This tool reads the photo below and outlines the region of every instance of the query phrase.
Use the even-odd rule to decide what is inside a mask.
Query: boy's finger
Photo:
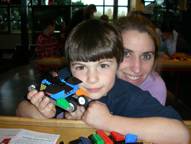
[[[51,111],[55,112],[56,110],[55,105],[54,104],[50,102],[47,106],[48,109],[49,107],[50,111]]]
[[[44,96],[42,100],[39,105],[39,109],[45,109],[47,107],[49,103],[51,103],[49,98],[45,96]]]
[[[38,107],[39,107],[40,102],[43,100],[44,94],[43,92],[40,92],[32,96],[30,100],[32,104],[33,104]]]
[[[31,100],[30,99],[37,93],[37,90],[32,90],[34,91],[30,91],[27,95],[27,99]]]

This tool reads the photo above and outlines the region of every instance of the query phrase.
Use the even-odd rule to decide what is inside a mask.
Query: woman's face
[[[117,73],[118,77],[131,83],[135,85],[139,85],[144,82],[144,81],[152,70],[153,68],[155,57],[154,59],[155,50],[155,46],[153,41],[149,34],[145,32],[140,32],[136,30],[129,30],[122,33],[122,34],[124,49],[125,54],[123,62],[120,65],[119,69]]]

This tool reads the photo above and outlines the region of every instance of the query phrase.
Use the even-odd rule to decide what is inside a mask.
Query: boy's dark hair
[[[156,28],[154,24],[146,17],[141,14],[140,14],[137,12],[133,12],[131,13],[127,16],[119,18],[117,22],[116,21],[116,25],[119,31],[122,33],[129,30],[136,30],[140,32],[144,32],[149,34],[149,35],[152,39],[154,41],[155,47],[155,60],[158,56],[158,50],[160,46],[160,42],[159,37],[156,32]]]
[[[82,61],[86,62],[91,61],[97,61],[101,59],[110,58],[116,58],[118,65],[123,59],[123,48],[121,36],[119,32],[110,24],[95,19],[91,19],[86,21],[85,21],[76,26],[72,31],[66,41],[65,48],[65,55],[67,62],[78,61]]]

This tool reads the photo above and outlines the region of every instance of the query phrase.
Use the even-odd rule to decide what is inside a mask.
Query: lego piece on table
[[[116,143],[120,143],[120,144],[125,141],[125,136],[117,132],[111,131],[110,134],[111,139]]]
[[[103,139],[105,144],[115,144],[113,142],[106,134],[103,130],[96,130],[96,133]]]
[[[91,140],[85,137],[81,137],[79,138],[81,142],[81,144],[92,144]]]
[[[93,144],[104,144],[104,140],[97,134],[95,133],[89,136],[89,137]]]
[[[137,139],[137,135],[133,134],[128,133],[130,134],[125,135],[125,143],[128,144],[132,143],[136,143],[138,138]]]
[[[69,144],[92,144],[91,140],[85,137],[81,137],[83,136],[80,137],[77,139],[69,142]]]

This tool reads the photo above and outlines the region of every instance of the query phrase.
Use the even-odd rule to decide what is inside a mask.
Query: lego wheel
[[[70,112],[73,112],[77,110],[77,104],[74,100],[70,100],[69,103],[71,107],[70,110]]]
[[[87,105],[88,103],[87,97],[86,99],[84,96],[79,96],[78,99],[78,103],[83,106]]]

